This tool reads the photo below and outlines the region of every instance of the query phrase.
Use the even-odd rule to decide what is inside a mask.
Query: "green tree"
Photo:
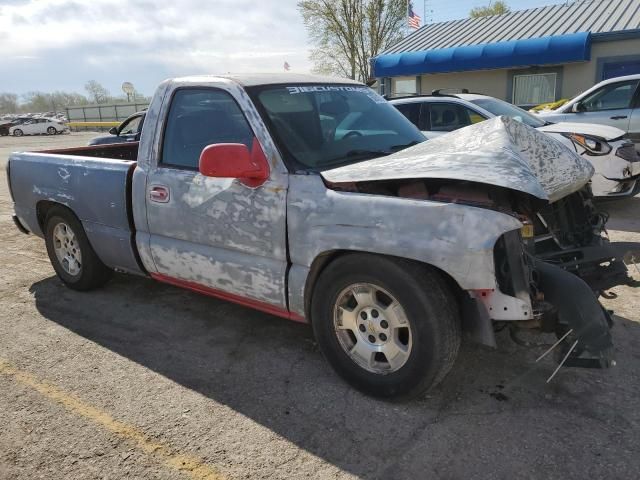
[[[314,66],[313,71],[317,73],[334,74],[366,82],[370,77],[370,59],[402,38],[405,30],[407,11],[407,0],[306,0],[298,2],[298,8],[303,18],[309,36],[314,46],[309,56]]]
[[[511,11],[509,6],[503,0],[498,0],[494,2],[490,2],[488,6],[484,7],[479,7],[473,8],[469,13],[470,18],[478,18],[487,16],[507,14]]]

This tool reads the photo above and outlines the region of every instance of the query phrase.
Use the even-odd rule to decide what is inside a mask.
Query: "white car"
[[[417,96],[389,100],[393,105],[420,129],[427,138],[433,138],[472,124],[497,116],[507,116],[513,118],[550,135],[589,160],[593,165],[596,171],[592,179],[592,189],[595,197],[631,197],[640,192],[640,156],[631,141],[625,138],[625,132],[617,128],[605,125],[566,122],[552,123],[504,101],[485,95],[466,93],[447,94],[442,91],[435,91],[429,96]]]
[[[556,122],[568,121],[581,123],[585,122],[608,125],[619,128],[627,133],[627,137],[635,143],[637,148],[640,148],[640,74],[611,78],[600,82],[555,110],[542,111],[537,114],[545,120]]]
[[[69,127],[57,120],[46,118],[33,118],[18,125],[12,126],[9,130],[9,134],[15,136],[46,134],[51,135],[66,133],[70,131]]]

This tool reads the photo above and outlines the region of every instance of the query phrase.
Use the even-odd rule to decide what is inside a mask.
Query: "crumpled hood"
[[[590,179],[595,171],[590,163],[551,137],[509,117],[501,116],[458,130],[391,155],[325,171],[320,173],[326,181],[333,183],[419,178],[461,180],[499,186],[527,193],[541,199],[553,202],[582,188]]]
[[[608,141],[619,138],[625,135],[624,131],[618,128],[605,125],[584,123],[562,122],[552,124],[543,126],[537,129],[540,131],[555,133],[573,133],[590,135],[602,138]]]

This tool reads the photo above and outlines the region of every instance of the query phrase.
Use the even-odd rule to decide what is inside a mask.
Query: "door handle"
[[[154,185],[156,186],[152,186],[149,192],[149,200],[158,203],[168,203],[170,198],[170,192],[168,187],[159,185]]]
[[[614,116],[610,117],[610,119],[617,120],[625,119],[629,117],[625,115],[620,115],[618,116]]]

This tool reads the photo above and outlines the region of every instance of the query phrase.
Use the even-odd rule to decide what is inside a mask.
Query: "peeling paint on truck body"
[[[246,90],[253,86],[296,84],[363,85],[308,76],[272,76],[217,77],[201,76],[164,81],[159,87],[146,114],[135,169],[129,179],[134,162],[69,156],[62,151],[46,154],[16,154],[10,158],[10,184],[15,194],[15,211],[32,232],[41,233],[36,214],[37,202],[44,200],[65,205],[79,216],[99,257],[109,266],[136,273],[146,272],[154,278],[235,301],[244,298],[250,306],[292,319],[308,318],[307,302],[312,294],[310,276],[316,260],[337,251],[361,251],[421,261],[443,271],[476,304],[466,313],[472,323],[494,320],[532,320],[534,316],[533,292],[510,293],[501,291],[495,264],[495,248],[500,239],[510,234],[513,258],[525,258],[518,231],[523,225],[515,212],[441,201],[333,189],[325,183],[376,181],[395,179],[443,179],[495,186],[530,196],[540,202],[554,201],[583,187],[594,171],[588,163],[547,137],[511,120],[500,117],[380,159],[366,161],[322,172],[290,172],[266,124]],[[264,184],[253,189],[235,179],[205,177],[195,169],[174,168],[161,162],[163,141],[173,98],[181,89],[210,89],[226,93],[236,103],[269,162],[270,176]],[[155,186],[167,190],[162,202],[154,202],[150,195]],[[527,278],[518,279],[528,288]]]
[[[53,154],[17,153],[11,156],[10,171],[15,213],[23,225],[30,231],[40,236],[44,235],[41,226],[42,218],[38,218],[36,207],[44,201],[63,205],[72,210],[81,222],[94,249],[100,252],[100,258],[109,266],[131,273],[142,273],[132,246],[132,235],[128,214],[127,179],[136,162],[78,156],[68,157]]]

